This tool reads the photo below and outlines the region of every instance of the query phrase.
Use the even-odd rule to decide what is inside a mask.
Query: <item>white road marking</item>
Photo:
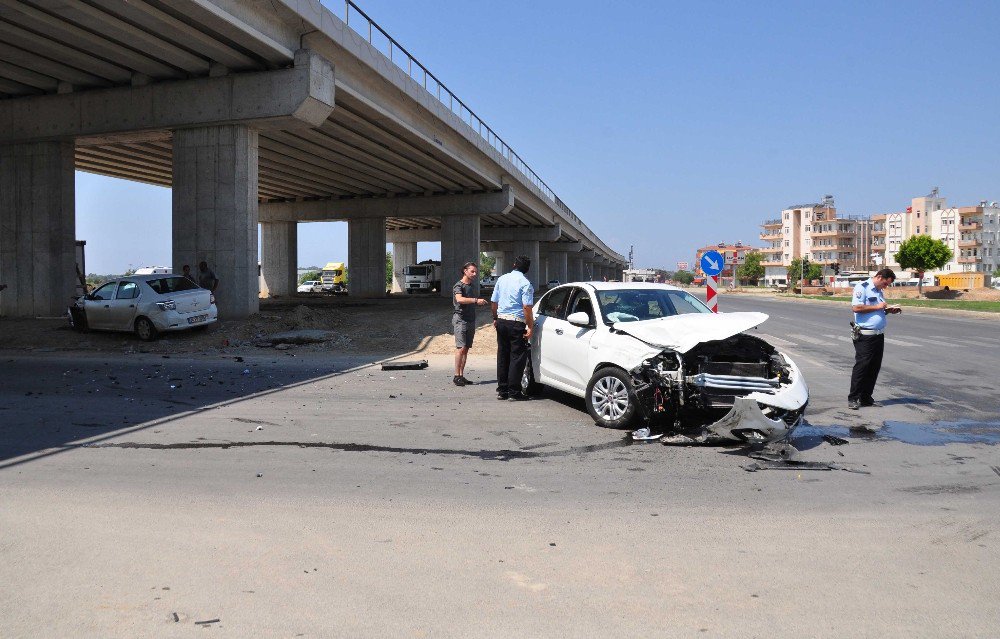
[[[766,334],[761,334],[757,336],[773,344],[785,346],[795,346],[796,344],[780,338]]]
[[[814,336],[810,336],[795,334],[790,334],[789,337],[794,338],[800,341],[800,342],[818,345],[821,346],[830,346],[834,345],[834,342],[827,341]]]

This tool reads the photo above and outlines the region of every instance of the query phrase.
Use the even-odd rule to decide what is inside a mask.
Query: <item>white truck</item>
[[[442,274],[441,261],[425,260],[415,265],[409,265],[404,267],[404,273],[406,293],[411,294],[415,292],[428,293],[441,290],[441,282]]]

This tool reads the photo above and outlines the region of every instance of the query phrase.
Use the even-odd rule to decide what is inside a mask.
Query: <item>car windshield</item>
[[[174,276],[169,277],[145,280],[146,282],[157,294],[167,294],[182,291],[197,289],[201,287],[184,277]]]
[[[657,289],[622,289],[597,291],[598,302],[605,321],[609,323],[646,320],[688,313],[711,313],[710,309],[699,300],[685,291]]]

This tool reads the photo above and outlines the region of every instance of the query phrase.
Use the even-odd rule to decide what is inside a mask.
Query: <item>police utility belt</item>
[[[863,328],[851,321],[852,335],[852,339],[856,341],[861,336],[875,336],[884,334],[884,329],[873,329]]]
[[[525,323],[525,319],[514,314],[497,313],[497,319],[502,319],[510,321],[514,321],[518,322]]]

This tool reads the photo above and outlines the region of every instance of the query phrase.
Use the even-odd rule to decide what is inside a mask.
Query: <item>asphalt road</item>
[[[914,347],[890,342],[878,396],[884,406],[855,412],[844,407],[851,352],[844,309],[826,305],[723,297],[723,310],[763,310],[773,316],[760,330],[800,363],[812,388],[809,422],[794,439],[805,460],[837,463],[842,470],[743,470],[750,460],[738,449],[627,445],[621,433],[594,427],[576,398],[550,391],[533,403],[495,402],[491,360],[476,359],[467,375],[483,383],[461,389],[450,384],[450,361],[436,358],[428,370],[387,372],[363,358],[296,357],[265,351],[239,362],[232,357],[91,356],[68,352],[0,355],[0,608],[4,637],[255,636],[351,636],[486,637],[514,636],[935,637],[995,636],[1000,623],[1000,416],[990,395],[1000,343],[996,322],[905,313],[892,319],[892,340],[924,339]],[[860,423],[883,427],[872,436],[848,429]],[[833,447],[821,435],[844,436],[849,444]]]

